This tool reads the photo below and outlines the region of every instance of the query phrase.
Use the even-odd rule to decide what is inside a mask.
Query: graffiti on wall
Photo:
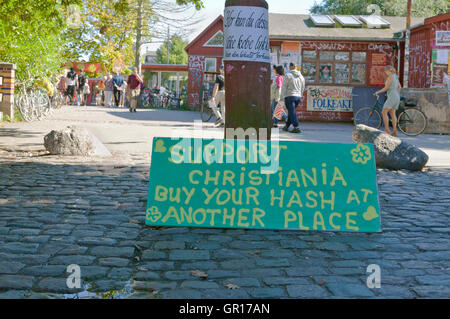
[[[203,79],[205,64],[205,56],[189,56],[188,64],[189,70],[189,81],[188,92],[189,90],[188,99],[188,103],[191,108],[198,108],[200,105],[200,97],[199,95],[200,89],[203,84]]]
[[[307,111],[316,111],[339,112],[353,112],[353,104],[352,87],[332,87],[310,86],[308,89],[307,107]]]

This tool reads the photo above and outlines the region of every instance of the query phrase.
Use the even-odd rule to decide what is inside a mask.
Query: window
[[[369,28],[388,28],[390,27],[390,23],[379,16],[377,15],[372,15],[370,16],[360,16],[360,19],[365,23],[366,23]]]
[[[308,50],[304,50],[302,53],[302,72],[305,78],[306,83],[311,84],[350,85],[348,84],[359,85],[366,85],[366,52],[332,51]]]
[[[208,41],[204,46],[209,47],[223,47],[224,45],[224,35],[222,31],[219,31],[209,40]]]
[[[217,62],[216,58],[206,58],[205,61],[205,71],[208,72],[216,72],[217,70],[216,62]]]
[[[335,22],[327,15],[311,15],[310,18],[314,25],[319,27],[320,26],[335,26]]]
[[[334,17],[342,26],[349,27],[361,27],[362,25],[362,24],[356,17],[348,15],[335,15]]]

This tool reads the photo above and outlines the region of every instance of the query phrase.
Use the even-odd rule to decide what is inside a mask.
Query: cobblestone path
[[[325,297],[354,298],[450,298],[450,169],[434,169],[421,173],[378,171],[383,233],[367,234],[174,228],[151,229],[144,226],[149,171],[148,156],[133,156],[130,163],[93,161],[89,163],[75,159],[70,163],[54,157],[42,157],[34,159],[12,159],[0,162],[0,298],[59,298],[82,291],[67,288],[67,265],[80,264],[83,286],[105,298],[121,293],[121,297],[144,298],[321,298]],[[381,289],[370,289],[366,286],[367,268],[371,263],[381,266]],[[190,273],[198,269],[209,275],[207,279],[195,277]]]

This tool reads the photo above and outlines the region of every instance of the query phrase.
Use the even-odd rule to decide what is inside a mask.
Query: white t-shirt
[[[67,85],[70,86],[75,86],[78,78],[78,76],[74,76],[76,77],[73,79],[71,79],[67,77]]]

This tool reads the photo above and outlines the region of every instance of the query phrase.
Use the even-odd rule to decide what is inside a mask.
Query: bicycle
[[[31,78],[30,79],[22,82],[17,83],[18,92],[16,98],[16,105],[18,109],[25,121],[30,122],[36,120],[40,120],[44,117],[49,115],[51,111],[51,101],[46,92],[42,89],[36,86],[35,79]]]
[[[200,112],[201,118],[203,122],[209,122],[214,115],[215,115],[214,112],[209,105],[210,97],[209,91],[202,87],[200,97]]]
[[[408,136],[417,136],[424,132],[428,124],[427,118],[415,101],[408,101],[405,97],[401,97],[399,108],[396,113],[398,120],[397,127],[402,133]],[[362,108],[357,111],[354,117],[354,125],[363,124],[378,129],[383,125],[382,116],[380,111],[382,106],[377,95],[377,100],[374,106],[372,107],[367,106]]]
[[[175,92],[168,92],[167,95],[165,106],[166,108],[175,109],[180,109],[181,105],[181,99],[177,97]]]

